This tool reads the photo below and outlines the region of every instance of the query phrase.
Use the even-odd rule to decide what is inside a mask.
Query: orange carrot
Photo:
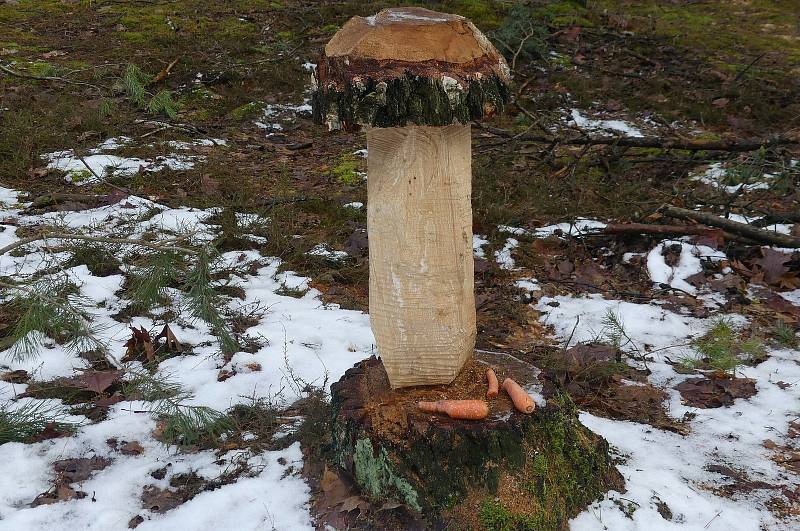
[[[425,401],[418,402],[418,406],[420,410],[430,413],[443,413],[454,419],[479,420],[487,417],[489,412],[486,402],[479,400],[440,400],[435,402]]]
[[[486,375],[488,383],[488,390],[486,394],[487,398],[493,398],[499,395],[499,385],[497,377],[495,373],[491,367],[486,370]]]
[[[520,412],[529,414],[533,412],[535,408],[535,403],[531,397],[523,390],[519,384],[510,378],[506,378],[503,383],[503,389],[507,392],[515,406]]]

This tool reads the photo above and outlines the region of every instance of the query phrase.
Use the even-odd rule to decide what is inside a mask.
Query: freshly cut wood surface
[[[452,125],[444,127],[373,128],[368,131],[368,219],[370,270],[369,311],[377,346],[393,388],[410,386],[451,383],[473,351],[476,333],[472,246],[471,174],[470,125]]]
[[[366,59],[417,62],[436,61],[459,64],[470,62],[485,56],[499,57],[498,53],[481,32],[466,18],[456,15],[440,13],[417,7],[388,8],[371,17],[352,17],[324,48],[327,57],[348,56],[355,59]]]

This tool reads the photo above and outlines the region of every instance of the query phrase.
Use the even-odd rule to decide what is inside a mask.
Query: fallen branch
[[[598,233],[609,234],[635,233],[642,234],[681,235],[691,235],[714,236],[723,233],[719,228],[715,228],[689,225],[656,225],[636,223],[630,223],[628,224],[608,224],[603,228],[598,230]]]
[[[100,85],[53,76],[38,76],[22,73],[14,70],[0,63],[0,71],[17,78],[44,81],[57,82],[74,85],[90,87],[101,92],[104,90],[108,90],[108,87]]]
[[[782,135],[777,135],[767,138],[725,141],[657,137],[627,137],[612,136],[598,137],[582,136],[570,138],[549,137],[530,133],[517,135],[506,130],[478,124],[484,130],[497,136],[526,142],[547,143],[557,143],[565,145],[610,145],[622,147],[642,148],[675,149],[691,151],[714,151],[743,152],[754,151],[763,148],[800,144],[800,134],[793,132]]]
[[[66,233],[44,233],[20,239],[4,247],[0,248],[0,256],[18,248],[33,242],[51,239],[70,240],[74,240],[125,245],[132,245],[159,250],[180,252],[195,255],[200,254],[196,250],[180,246],[174,244],[181,240],[168,240],[161,242],[151,242],[143,240],[82,235]]]
[[[793,236],[768,231],[746,224],[723,218],[710,213],[693,211],[687,209],[671,206],[665,206],[660,209],[661,213],[672,218],[699,222],[712,227],[717,227],[733,234],[745,237],[754,241],[782,247],[795,248],[800,248],[800,238]]]

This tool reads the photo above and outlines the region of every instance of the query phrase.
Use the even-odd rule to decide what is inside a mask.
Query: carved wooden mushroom
[[[313,113],[318,121],[350,130],[366,127],[368,146],[368,222],[370,257],[370,314],[381,360],[373,357],[357,364],[331,386],[330,435],[326,456],[339,472],[352,479],[361,494],[379,505],[392,499],[425,516],[427,528],[473,529],[477,505],[503,510],[510,528],[561,529],[576,512],[611,486],[619,489],[619,475],[611,464],[606,442],[581,425],[569,400],[551,401],[526,415],[515,410],[507,392],[486,401],[485,371],[491,365],[501,379],[509,377],[527,387],[536,387],[536,367],[505,354],[474,352],[475,326],[471,217],[470,122],[500,111],[507,100],[508,71],[505,63],[485,37],[465,18],[416,8],[385,9],[373,17],[351,19],[331,40],[319,65]],[[476,414],[452,418],[418,405],[445,399],[484,404]]]
[[[368,147],[368,226],[370,269],[369,310],[376,343],[392,388],[450,383],[473,354],[476,333],[473,267],[471,191],[471,147],[470,122],[500,112],[508,98],[509,69],[504,59],[478,29],[464,17],[417,8],[391,8],[367,18],[354,17],[328,42],[318,68],[318,85],[313,99],[314,117],[332,128],[356,129],[366,127]]]

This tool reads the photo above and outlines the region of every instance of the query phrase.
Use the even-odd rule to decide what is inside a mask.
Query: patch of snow
[[[779,293],[781,296],[796,306],[800,306],[800,289],[796,289],[792,291],[783,292]]]
[[[633,258],[646,255],[644,254],[646,253],[632,252],[627,252],[623,254],[622,259],[622,263],[626,264],[630,264],[633,259]]]
[[[515,266],[515,262],[511,255],[513,250],[518,247],[519,241],[514,238],[508,238],[505,243],[503,248],[500,250],[495,252],[495,259],[501,268],[507,270],[513,270]]]
[[[798,486],[798,479],[773,461],[771,452],[763,445],[765,440],[783,441],[787,435],[789,421],[793,420],[800,405],[800,387],[795,385],[780,387],[776,382],[797,382],[800,378],[800,366],[793,362],[799,352],[787,350],[771,350],[769,359],[755,367],[742,367],[740,375],[756,379],[758,393],[750,399],[737,399],[732,406],[713,409],[697,409],[683,404],[679,394],[673,387],[689,376],[675,373],[665,357],[675,360],[692,351],[687,341],[703,334],[712,321],[675,314],[653,304],[638,304],[604,299],[600,294],[583,297],[543,297],[536,306],[543,314],[542,321],[553,326],[557,336],[563,340],[571,338],[572,343],[592,341],[604,334],[604,316],[611,310],[623,325],[625,332],[644,353],[651,351],[649,383],[665,389],[668,395],[667,410],[672,417],[679,419],[692,413],[691,432],[686,436],[656,429],[648,425],[602,418],[581,412],[580,421],[605,438],[624,459],[618,467],[626,481],[626,493],[611,492],[571,521],[571,529],[576,530],[708,529],[795,529],[799,522],[795,517],[779,522],[768,509],[772,497],[781,495],[781,484],[792,490]],[[713,490],[727,483],[729,479],[707,470],[708,465],[721,465],[744,471],[749,478],[778,488],[746,492],[734,500],[715,495]],[[673,516],[670,522],[658,513],[657,500],[665,502]],[[738,326],[745,323],[741,316],[729,315]],[[618,505],[632,508],[632,514],[625,514]]]
[[[515,281],[515,286],[526,291],[531,292],[541,291],[541,287],[536,279],[531,278],[529,279],[519,279]]]
[[[622,120],[599,120],[593,119],[583,116],[579,110],[573,109],[571,112],[572,122],[578,127],[587,130],[614,131],[629,137],[642,137],[644,136],[640,130],[629,123]]]
[[[335,262],[347,259],[348,255],[345,251],[335,250],[330,249],[327,244],[322,243],[317,245],[307,252],[308,255],[322,257]]]
[[[88,150],[87,155],[82,157],[70,149],[45,154],[40,157],[46,161],[48,168],[65,172],[67,182],[78,185],[93,184],[111,175],[129,177],[141,171],[156,172],[166,169],[183,170],[191,169],[199,162],[205,162],[205,157],[198,155],[170,154],[157,156],[151,159],[145,159],[134,157],[123,157],[106,153],[110,151],[115,151],[127,145],[133,140],[129,137],[121,136],[107,139],[96,147]],[[190,142],[170,141],[165,144],[172,149],[187,150],[197,146],[226,145],[225,139],[199,139]]]
[[[578,236],[598,230],[606,227],[605,223],[595,220],[583,218],[577,218],[574,222],[562,223],[547,226],[535,229],[534,234],[536,238],[545,238],[554,234],[558,231],[564,235],[569,236]]]
[[[219,456],[213,451],[178,453],[153,438],[155,423],[151,415],[138,412],[149,407],[144,402],[125,402],[112,406],[105,421],[81,424],[75,436],[29,444],[9,443],[0,445],[0,458],[7,481],[0,481],[0,529],[124,529],[133,516],[144,515],[140,529],[314,529],[308,507],[310,490],[298,473],[302,468],[302,453],[297,443],[284,450],[251,455],[247,450],[235,450]],[[230,284],[244,291],[244,300],[231,298],[224,310],[245,312],[254,307],[270,308],[245,334],[263,341],[264,346],[252,353],[238,352],[226,363],[206,322],[169,322],[180,342],[191,347],[192,353],[162,361],[156,375],[168,376],[195,395],[190,403],[223,410],[242,401],[242,396],[269,397],[284,405],[299,398],[299,392],[289,384],[295,376],[318,385],[335,382],[353,363],[370,356],[374,342],[367,314],[324,304],[315,289],[308,289],[308,279],[287,271],[279,271],[281,260],[265,258],[255,251],[232,251],[220,257],[225,264],[250,264],[242,275],[230,277]],[[219,228],[205,223],[218,209],[169,208],[145,199],[130,196],[114,204],[86,211],[25,215],[14,209],[19,195],[14,190],[0,189],[0,217],[25,227],[56,223],[98,235],[111,235],[122,229],[135,235],[151,230],[162,237],[187,228],[211,236]],[[124,354],[130,330],[111,316],[129,304],[121,288],[123,276],[94,277],[85,265],[63,269],[93,304],[87,308],[93,322],[99,325],[98,335],[109,344],[109,358],[119,361]],[[171,474],[193,471],[204,478],[218,477],[236,460],[245,460],[252,474],[197,497],[162,515],[150,512],[140,502],[143,487],[150,485],[167,488]],[[29,508],[30,501],[51,487],[54,474],[51,464],[58,459],[95,456],[110,457],[113,463],[76,486],[90,497]],[[0,353],[0,360],[9,370],[25,369],[38,381],[73,375],[75,370],[88,368],[88,361],[43,337],[44,345],[37,358],[11,362],[8,350]],[[140,442],[145,452],[136,456],[124,456],[105,443],[110,438]],[[38,267],[44,262],[39,244],[28,246],[29,255],[11,258],[27,261]],[[7,400],[23,392],[26,386],[1,382],[0,399]],[[131,324],[155,331],[164,325],[144,316],[132,316]],[[0,239],[11,244],[19,239],[11,225],[0,233]],[[71,257],[67,252],[49,256],[58,270]],[[285,287],[308,290],[299,298],[277,294]],[[156,480],[149,474],[169,464],[168,478]],[[216,380],[220,370],[236,368],[236,374],[223,382]],[[179,300],[182,293],[171,288],[168,295]],[[244,368],[258,364],[262,370]],[[239,219],[254,221],[244,214]]]
[[[520,236],[525,235],[529,235],[530,232],[522,228],[505,225],[498,225],[497,227],[498,231],[512,234]]]
[[[770,188],[770,183],[763,181],[759,181],[751,183],[742,183],[734,185],[725,185],[722,181],[727,176],[728,172],[725,166],[722,162],[715,162],[708,166],[704,173],[692,176],[691,180],[703,183],[731,194],[739,192],[740,188],[743,191],[750,191]],[[765,173],[764,177],[768,177]]]
[[[650,278],[655,284],[665,284],[692,294],[696,293],[696,288],[687,282],[686,279],[703,271],[702,260],[719,261],[727,258],[724,252],[716,250],[704,245],[695,245],[687,242],[675,240],[664,240],[647,254],[647,267]],[[673,266],[668,265],[663,254],[664,249],[673,246],[681,247],[677,265]]]
[[[486,256],[483,247],[490,242],[483,236],[477,234],[473,234],[473,254],[479,258],[485,258]]]

